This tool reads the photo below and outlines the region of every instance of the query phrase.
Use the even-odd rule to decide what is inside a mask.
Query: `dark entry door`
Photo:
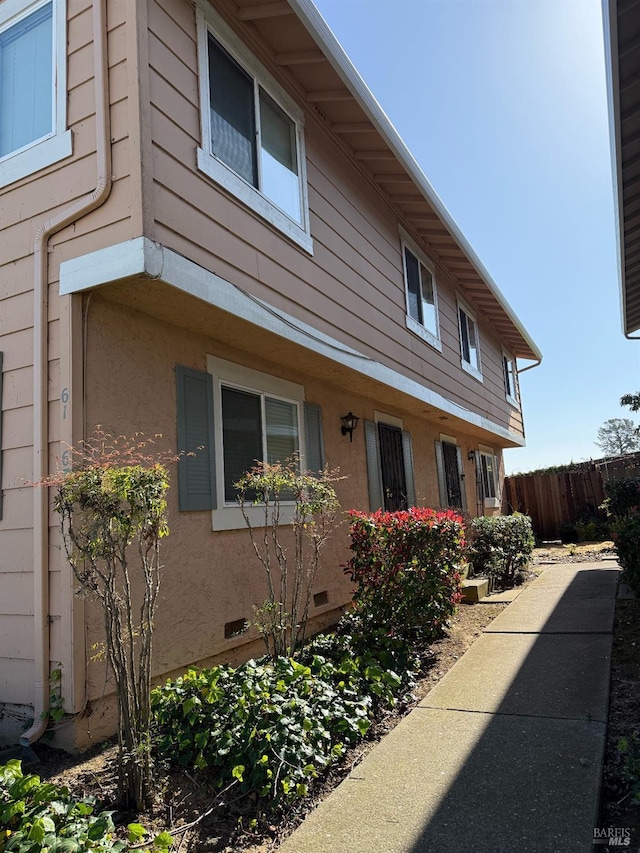
[[[463,506],[462,499],[462,481],[458,461],[458,449],[456,445],[442,441],[442,447],[448,506],[460,508]]]
[[[378,427],[382,483],[385,510],[394,511],[407,509],[407,489],[404,465],[402,431],[398,428],[379,422]]]

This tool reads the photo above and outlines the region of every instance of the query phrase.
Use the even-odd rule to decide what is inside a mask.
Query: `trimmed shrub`
[[[640,595],[640,515],[630,515],[616,523],[615,544],[619,561],[624,571],[623,577],[636,594]]]
[[[427,640],[438,637],[460,598],[460,570],[463,559],[464,538],[462,517],[451,511],[438,512],[432,509],[413,508],[407,511],[366,513],[351,511],[351,548],[353,555],[344,570],[356,585],[353,596],[356,612],[371,623],[383,634],[391,633],[406,638]]]
[[[534,539],[530,517],[516,513],[510,516],[477,517],[473,519],[467,529],[469,539],[468,558],[472,565],[476,574],[483,574],[506,585],[514,584],[516,573],[526,567],[531,557],[534,545]]]

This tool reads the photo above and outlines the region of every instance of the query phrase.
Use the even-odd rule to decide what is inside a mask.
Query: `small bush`
[[[379,632],[412,638],[430,639],[439,635],[460,598],[460,575],[464,543],[462,518],[452,511],[438,512],[431,509],[413,508],[407,511],[366,513],[351,511],[351,548],[353,555],[344,570],[356,584],[353,598],[356,611],[377,626]]]
[[[370,726],[371,693],[361,695],[358,690],[358,677],[347,659],[339,666],[320,654],[311,654],[309,664],[281,657],[272,662],[251,660],[236,669],[225,665],[202,671],[189,670],[186,675],[152,691],[152,705],[159,732],[159,752],[180,765],[209,772],[218,788],[234,787],[238,792],[256,795],[258,810],[266,811],[307,794],[309,782],[324,768],[338,760],[346,748],[366,734]],[[388,679],[400,684],[400,676],[371,671],[369,681],[380,683],[383,691]]]
[[[640,594],[640,515],[630,515],[617,522],[615,533],[615,545],[619,561],[624,571],[623,577],[636,594]]]
[[[469,544],[468,557],[476,573],[481,573],[498,580],[505,585],[514,584],[516,573],[528,565],[534,546],[534,539],[530,517],[516,513],[510,516],[479,517],[472,520],[468,528]]]
[[[640,509],[640,478],[625,478],[621,479],[609,481],[605,483],[605,490],[607,494],[607,498],[603,504],[608,513],[615,518],[624,518],[636,512]]]
[[[559,537],[564,544],[577,544],[580,538],[576,523],[566,521],[559,525],[558,532]]]
[[[578,520],[575,524],[579,542],[592,542],[603,541],[609,538],[611,534],[610,526],[608,520],[594,516],[583,520]]]

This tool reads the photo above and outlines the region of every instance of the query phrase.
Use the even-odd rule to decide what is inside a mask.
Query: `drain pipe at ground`
[[[33,321],[34,347],[33,351],[34,393],[33,480],[38,483],[49,474],[48,457],[49,426],[48,409],[48,243],[51,236],[103,204],[109,196],[112,184],[107,54],[106,0],[93,0],[95,114],[96,134],[97,176],[96,189],[39,226],[34,243],[34,316]],[[34,487],[34,518],[33,522],[34,548],[34,723],[20,739],[22,745],[27,746],[37,741],[47,729],[49,705],[50,630],[49,625],[49,528],[48,524],[49,502],[48,489]]]

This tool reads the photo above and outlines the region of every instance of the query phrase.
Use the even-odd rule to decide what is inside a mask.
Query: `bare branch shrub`
[[[283,463],[270,464],[261,462],[243,476],[235,485],[238,490],[238,499],[256,555],[265,570],[268,587],[268,599],[260,606],[254,608],[254,624],[263,638],[267,651],[274,659],[292,655],[305,638],[313,587],[322,548],[334,527],[339,506],[333,483],[340,479],[338,472],[325,470],[317,475],[299,472],[298,461],[295,457]],[[248,508],[254,504],[262,508],[263,524],[258,528],[252,523]],[[291,528],[293,539],[292,554],[284,545],[285,530]]]

